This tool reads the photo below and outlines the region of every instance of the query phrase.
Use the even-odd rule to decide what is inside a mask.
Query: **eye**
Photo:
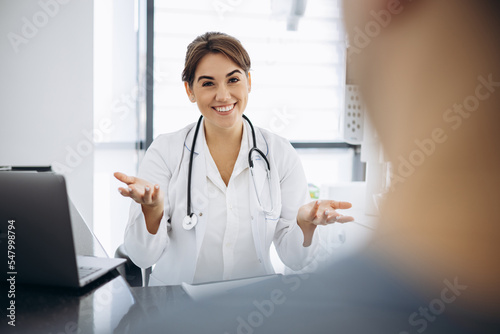
[[[232,83],[236,83],[240,81],[240,79],[236,77],[229,79],[229,82]]]
[[[202,84],[202,87],[208,87],[213,85],[213,83],[209,81],[205,82]]]

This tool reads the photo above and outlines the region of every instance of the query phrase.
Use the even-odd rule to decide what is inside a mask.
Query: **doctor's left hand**
[[[343,216],[335,210],[342,209],[348,209],[352,207],[352,203],[330,200],[317,200],[304,205],[300,207],[297,216],[297,222],[304,234],[304,242],[303,246],[306,247],[311,244],[314,231],[317,225],[326,225],[336,223],[344,223],[354,221],[354,218],[350,216]]]
[[[113,174],[119,181],[124,182],[127,186],[127,188],[120,187],[118,190],[122,196],[131,198],[136,202],[141,205],[142,210],[145,219],[146,227],[149,233],[153,235],[157,233],[164,210],[163,208],[164,204],[164,194],[158,184],[153,184],[143,179],[132,176],[129,176],[123,173],[117,172]]]

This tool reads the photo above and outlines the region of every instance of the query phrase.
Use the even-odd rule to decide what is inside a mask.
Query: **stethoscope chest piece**
[[[197,225],[197,216],[193,213],[190,215],[186,215],[183,220],[183,228],[186,230],[190,230]]]

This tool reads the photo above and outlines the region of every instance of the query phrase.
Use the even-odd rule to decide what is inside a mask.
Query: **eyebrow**
[[[214,77],[206,76],[200,76],[197,81],[198,82],[203,79],[214,80],[215,80]],[[236,73],[238,73],[242,74],[240,70],[238,69],[236,69],[226,75],[226,77],[229,77]]]

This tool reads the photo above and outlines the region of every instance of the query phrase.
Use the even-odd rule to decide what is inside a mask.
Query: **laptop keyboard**
[[[78,267],[79,279],[82,279],[100,270],[102,268],[92,267],[85,267],[81,266],[83,267]]]

